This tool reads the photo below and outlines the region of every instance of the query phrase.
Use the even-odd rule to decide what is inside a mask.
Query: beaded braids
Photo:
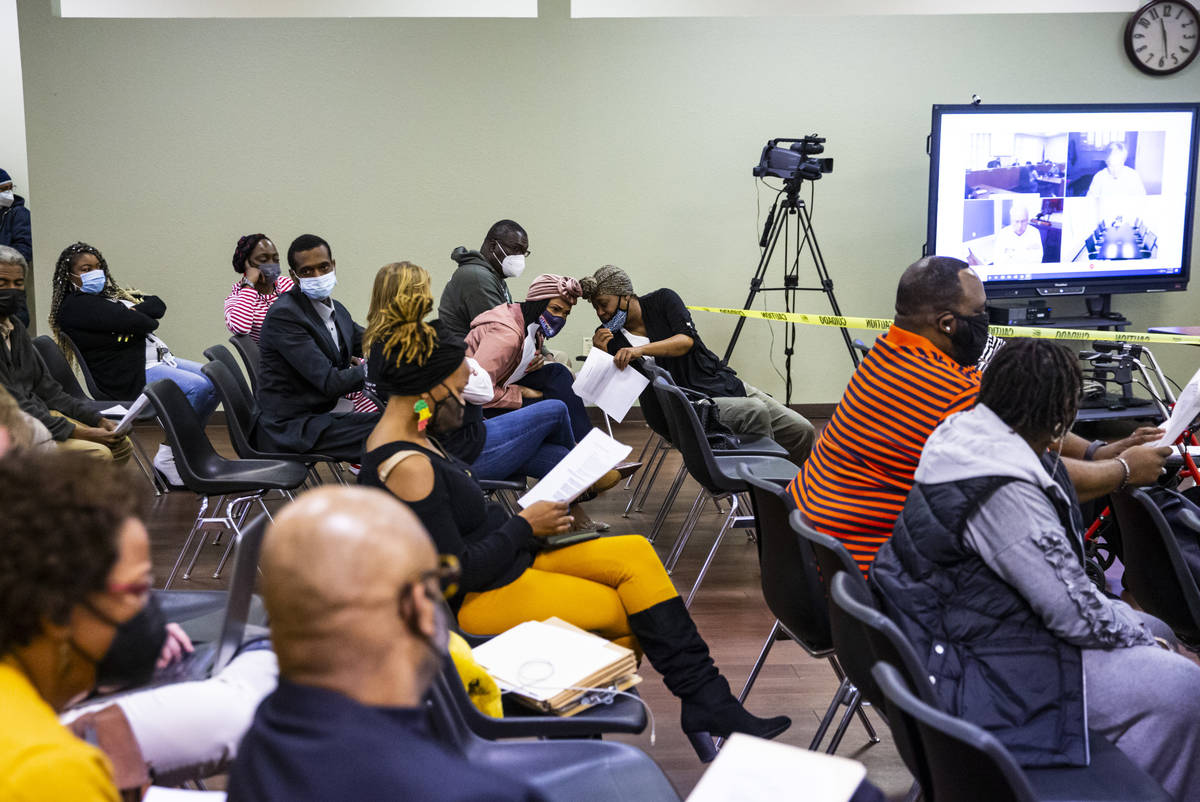
[[[233,269],[240,274],[245,274],[245,264],[254,249],[260,242],[269,238],[264,233],[257,233],[243,236],[238,241],[233,256],[232,261]]]
[[[1058,343],[1028,339],[1013,339],[997,352],[983,374],[979,395],[979,403],[984,404],[1021,436],[1028,438],[1048,436],[1057,438],[1069,431],[1077,414],[1081,385],[1081,373],[1076,356],[1070,349]]]
[[[52,298],[49,316],[49,323],[59,345],[69,362],[73,359],[73,350],[67,344],[58,322],[58,316],[63,300],[71,293],[78,290],[71,280],[71,272],[77,258],[84,254],[90,254],[96,258],[100,268],[106,276],[106,284],[99,296],[114,300],[127,300],[135,304],[142,300],[141,295],[135,291],[120,287],[113,278],[106,261],[98,249],[83,242],[75,242],[64,249],[57,260],[52,279]]]
[[[381,343],[384,355],[390,360],[423,365],[437,346],[437,336],[433,326],[422,320],[432,311],[433,301],[429,273],[419,266],[407,261],[387,264],[379,270],[375,279],[368,314],[368,321],[363,342],[364,351],[369,351],[375,342]]]

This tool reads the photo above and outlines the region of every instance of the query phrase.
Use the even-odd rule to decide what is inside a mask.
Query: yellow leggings
[[[639,534],[599,538],[537,555],[531,567],[510,584],[493,590],[466,595],[458,616],[459,623],[465,631],[476,634],[497,634],[523,622],[556,616],[574,625],[631,648],[637,648],[628,624],[628,615],[639,612],[678,595],[659,558],[647,540]]]

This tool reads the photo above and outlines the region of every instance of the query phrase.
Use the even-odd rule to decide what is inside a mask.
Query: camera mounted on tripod
[[[804,180],[815,181],[820,179],[823,174],[833,172],[833,158],[814,158],[823,152],[826,138],[813,134],[800,138],[778,138],[769,140],[763,149],[759,164],[751,170],[754,177],[776,177],[784,179],[784,186],[788,193],[794,195]],[[785,147],[780,143],[792,143]]]

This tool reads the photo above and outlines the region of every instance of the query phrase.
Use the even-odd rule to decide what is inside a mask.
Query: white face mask
[[[470,375],[468,383],[462,393],[463,400],[468,403],[481,406],[493,400],[494,391],[490,375],[473,358],[467,357],[466,360],[470,370]]]
[[[502,247],[497,243],[496,247],[498,248],[503,256],[501,263],[502,274],[506,277],[519,277],[525,269],[525,256],[522,254],[507,255]]]
[[[12,190],[6,190],[0,193],[0,207],[6,208],[11,207],[15,200],[14,194]]]
[[[320,276],[299,279],[300,289],[303,294],[313,300],[325,300],[330,296],[337,282],[335,270]]]

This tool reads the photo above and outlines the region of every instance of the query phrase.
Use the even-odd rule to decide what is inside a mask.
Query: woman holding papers
[[[539,501],[512,517],[500,505],[488,502],[465,464],[443,451],[438,439],[460,427],[463,416],[462,395],[470,377],[463,344],[435,324],[421,322],[422,314],[401,315],[391,328],[368,331],[371,370],[380,394],[388,398],[384,414],[369,437],[358,482],[387,490],[411,506],[442,553],[455,555],[462,569],[459,591],[450,601],[466,631],[497,634],[527,620],[557,616],[574,625],[643,652],[682,704],[681,725],[703,761],[716,755],[711,738],[742,732],[772,738],[791,726],[788,717],[762,719],[749,714],[733,696],[651,545],[641,536],[606,537],[548,550],[543,538],[568,531],[573,523],[566,503]]]
[[[482,406],[493,399],[492,378],[473,358],[467,357],[470,376],[462,395],[464,406],[463,424],[457,431],[443,435],[438,442],[447,452],[468,465],[476,479],[505,480],[515,477],[542,478],[576,446],[567,407],[561,401],[550,399],[485,420]],[[429,275],[424,269],[408,261],[385,265],[377,273],[368,314],[367,340],[373,339],[382,331],[411,320],[420,320],[432,310],[433,300]],[[606,472],[582,500],[613,487],[641,463]],[[577,503],[571,510],[577,530],[608,530],[608,525],[590,519]]]
[[[545,362],[542,351],[546,339],[556,336],[562,329],[581,292],[579,282],[572,278],[551,274],[541,274],[532,281],[525,302],[500,305],[476,317],[466,337],[468,352],[491,376],[493,387],[493,398],[483,406],[498,413],[545,399],[557,399],[567,405],[575,440],[580,441],[592,428],[583,402],[572,390],[573,378],[566,365]]]

